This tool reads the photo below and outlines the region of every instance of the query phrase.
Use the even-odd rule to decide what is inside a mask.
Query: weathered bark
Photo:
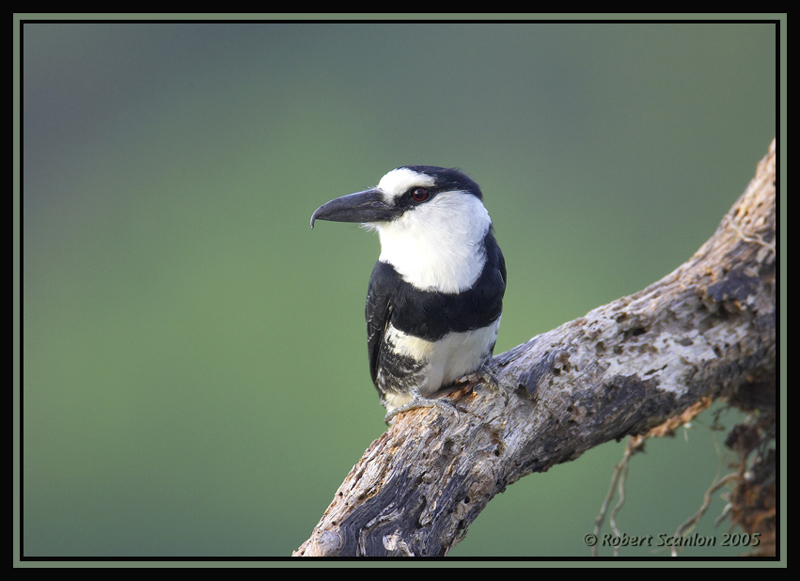
[[[448,396],[460,411],[460,419],[436,408],[415,409],[399,416],[394,426],[373,442],[347,477],[310,537],[294,554],[298,556],[443,556],[465,535],[468,526],[494,496],[524,476],[576,458],[589,449],[607,441],[645,433],[701,401],[720,398],[774,410],[776,397],[776,317],[775,148],[774,141],[745,192],[723,219],[714,235],[681,267],[641,291],[608,304],[493,358],[488,368],[499,386],[478,379],[451,390]]]

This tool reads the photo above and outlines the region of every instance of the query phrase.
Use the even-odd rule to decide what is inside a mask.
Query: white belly
[[[433,342],[411,336],[390,326],[387,332],[387,339],[397,354],[425,362],[422,382],[417,386],[421,395],[428,397],[444,386],[465,375],[476,371],[491,354],[491,350],[496,341],[500,322],[500,316],[493,323],[482,329],[458,333],[452,332]]]

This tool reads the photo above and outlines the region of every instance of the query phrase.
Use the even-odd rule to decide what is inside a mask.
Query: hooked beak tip
[[[314,227],[317,216],[317,211],[315,210],[311,217],[310,222],[310,228],[313,229]]]

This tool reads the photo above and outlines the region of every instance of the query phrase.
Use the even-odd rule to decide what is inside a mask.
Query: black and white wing
[[[398,275],[390,265],[378,261],[373,270],[369,284],[365,311],[367,326],[368,350],[371,377],[377,388],[377,379],[380,356],[384,336],[390,320],[392,309],[392,295],[397,286]]]

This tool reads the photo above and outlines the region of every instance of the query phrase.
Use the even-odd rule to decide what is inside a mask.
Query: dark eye
[[[418,203],[423,202],[429,198],[429,192],[426,188],[418,187],[411,190],[411,198],[413,201]]]

